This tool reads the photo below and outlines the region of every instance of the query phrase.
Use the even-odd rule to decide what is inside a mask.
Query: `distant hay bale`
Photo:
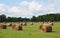
[[[12,26],[12,23],[10,23],[9,26]]]
[[[25,22],[22,23],[24,27],[25,26],[28,24]]]
[[[0,29],[6,29],[6,27],[7,29],[6,24],[0,24]]]
[[[10,23],[6,23],[7,28],[8,27],[10,27],[14,24]]]
[[[22,26],[24,24],[20,22],[19,24]]]
[[[53,26],[54,24],[51,22],[49,22],[47,23]]]
[[[22,30],[22,26],[20,25],[14,25],[13,24],[12,29],[17,30]]]
[[[33,23],[30,24],[33,25]]]
[[[54,24],[50,23],[44,23],[46,24],[41,24],[39,28],[41,32],[52,32],[52,25]]]

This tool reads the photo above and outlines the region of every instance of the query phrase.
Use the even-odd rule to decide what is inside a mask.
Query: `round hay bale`
[[[40,29],[41,32],[46,32],[46,27],[42,25],[41,25],[39,29]]]
[[[47,23],[53,26],[54,24],[51,22],[49,22]]]
[[[52,32],[52,24],[48,23],[40,25],[40,27],[39,28],[41,32]]]
[[[12,26],[12,23],[10,23],[9,26]]]
[[[30,24],[33,25],[33,23]]]
[[[20,25],[13,25],[12,29],[17,30],[22,30],[22,26]]]
[[[7,28],[6,24],[1,24],[0,27],[0,29],[6,29]]]
[[[12,23],[7,23],[7,25],[6,23],[7,27],[11,27],[12,25]]]
[[[12,28],[13,30],[16,25],[13,25]]]
[[[50,27],[46,27],[46,32],[52,32],[52,27],[48,26]]]
[[[27,24],[25,21],[23,24],[22,22],[23,26],[24,26],[28,25]]]
[[[20,23],[18,24],[22,26],[23,24],[24,23]]]

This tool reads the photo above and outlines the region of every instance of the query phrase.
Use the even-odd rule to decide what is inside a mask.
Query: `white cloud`
[[[40,13],[40,15],[43,14],[48,14],[46,13],[50,14],[48,13],[54,13],[52,12],[57,13],[56,9],[57,8],[59,7],[56,7],[56,4],[51,2],[53,1],[51,0],[50,0],[48,4],[46,5],[40,4],[42,3],[36,2],[35,0],[31,2],[24,1],[20,3],[21,5],[28,8],[29,13],[31,13],[36,16],[39,15]],[[57,9],[58,10],[60,9]],[[26,12],[27,12],[27,11],[26,10]],[[36,14],[37,14],[37,15],[36,15]]]
[[[29,4],[29,2],[25,1],[24,1],[19,4],[23,6],[28,6]]]
[[[16,13],[21,11],[20,10],[19,7],[14,7],[16,6],[12,7],[8,10],[8,12],[12,13]]]
[[[41,9],[42,9],[43,6],[41,6],[43,5],[35,1],[30,2],[24,1],[19,4],[25,7],[29,7],[27,8],[32,11],[34,10],[38,10],[37,11]]]
[[[9,13],[5,15],[18,17],[20,16],[23,17],[32,17],[34,14],[36,16],[44,14],[55,13],[60,13],[60,0],[55,1],[57,0],[47,0],[47,4],[45,3],[42,4],[42,3],[37,2],[37,0],[32,0],[31,2],[25,1],[20,2],[20,6],[16,6],[10,7],[11,6],[6,7],[8,6],[4,4],[0,4],[0,12],[5,12]]]
[[[41,11],[45,10],[44,9],[43,5],[35,1],[30,2],[24,1],[19,4],[23,6],[23,7],[27,7],[28,8],[24,10],[26,11],[24,11],[27,16],[29,14],[31,16],[36,15],[34,16],[38,16],[40,14],[37,12]]]
[[[0,4],[0,12],[5,12],[7,8],[5,5],[6,4]]]
[[[49,14],[50,12],[53,13],[54,12],[54,13],[60,13],[59,7],[60,8],[60,0],[57,0],[57,1],[56,0],[50,0],[50,2],[48,3],[48,5],[47,5],[47,9],[46,9]],[[51,3],[52,2],[52,3]],[[59,11],[58,10],[59,10]]]
[[[12,7],[8,9],[9,15],[7,16],[12,16],[11,17],[13,16],[16,17],[20,17],[20,16],[24,18],[25,17],[29,17],[27,18],[32,17],[31,15],[33,14],[29,12],[31,11],[23,9],[22,9],[19,7],[14,7],[16,6]],[[10,15],[10,14],[11,14],[12,15]]]
[[[32,10],[37,10],[37,11],[41,9],[42,7],[42,5],[36,2],[32,1],[29,5],[29,9]]]
[[[60,0],[55,1],[57,0],[47,0],[47,4],[46,5],[44,4],[46,3],[42,4],[38,2],[35,2],[38,0],[35,0],[31,2],[24,1],[20,3],[23,5],[21,6],[28,7],[29,14],[31,11],[32,14],[36,16],[44,14],[56,13],[60,13]]]

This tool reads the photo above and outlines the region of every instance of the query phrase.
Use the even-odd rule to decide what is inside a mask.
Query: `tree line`
[[[36,17],[37,16],[32,16],[32,18],[28,18],[16,17],[5,17],[7,16],[3,14],[1,15],[0,16],[0,22],[28,22],[29,21],[33,22],[37,22],[50,21],[60,21],[60,14],[52,14],[40,15]]]

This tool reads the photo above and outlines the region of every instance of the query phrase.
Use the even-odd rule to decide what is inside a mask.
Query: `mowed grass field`
[[[45,32],[43,33],[39,31],[39,24],[40,26],[41,22],[34,22],[34,25],[30,25],[31,22],[29,22],[28,21],[27,26],[23,26],[23,30],[18,31],[14,30],[10,27],[9,27],[6,29],[0,29],[0,38],[60,38],[60,22],[53,22],[54,24],[53,28],[53,32],[48,32],[50,33]]]

